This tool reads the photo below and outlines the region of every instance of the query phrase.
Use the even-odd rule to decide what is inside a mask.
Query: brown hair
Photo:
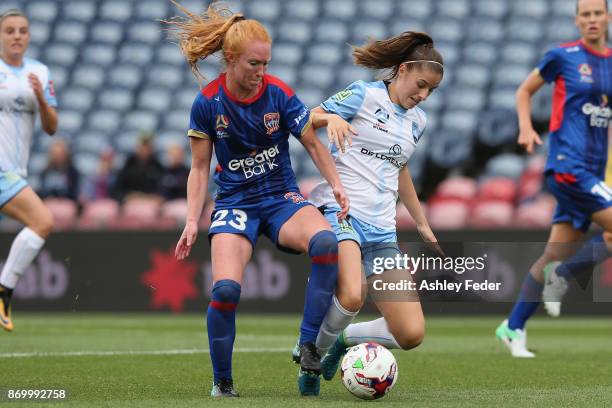
[[[578,15],[579,11],[579,6],[580,0],[577,0],[576,3],[576,15]],[[605,8],[607,12],[609,10],[608,1],[606,0],[604,0]]]
[[[443,60],[441,55],[434,47],[433,39],[427,33],[406,31],[397,36],[383,40],[372,40],[365,45],[360,47],[353,47],[352,53],[355,64],[372,69],[390,69],[390,72],[383,78],[389,80],[395,78],[402,63],[413,61],[424,61],[407,65],[409,70],[418,67],[422,69],[425,65],[442,75],[443,73]]]
[[[259,40],[271,43],[271,38],[264,26],[255,19],[247,19],[241,14],[233,14],[224,4],[214,1],[202,15],[192,13],[173,0],[171,0],[187,17],[176,17],[164,22],[176,30],[179,41],[179,46],[197,79],[205,79],[197,67],[197,62],[221,50],[223,51],[223,60],[227,64],[228,54],[240,55],[248,41]]]

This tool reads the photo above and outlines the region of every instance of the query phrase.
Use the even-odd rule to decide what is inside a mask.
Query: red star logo
[[[194,283],[194,277],[197,270],[196,262],[186,261],[179,261],[175,258],[173,249],[165,253],[159,250],[154,250],[151,255],[152,268],[141,275],[141,282],[152,289],[152,293],[151,304],[152,308],[158,309],[168,306],[172,312],[181,312],[184,306],[184,302],[189,299],[194,299],[198,297],[198,292]]]

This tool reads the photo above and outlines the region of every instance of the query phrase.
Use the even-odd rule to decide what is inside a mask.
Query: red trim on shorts
[[[573,184],[577,182],[576,178],[573,174],[569,173],[556,173],[554,174],[555,180],[556,182],[566,184]]]

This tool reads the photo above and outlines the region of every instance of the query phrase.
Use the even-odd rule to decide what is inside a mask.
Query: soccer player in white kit
[[[423,313],[418,297],[414,292],[410,301],[399,301],[382,296],[373,300],[384,317],[369,322],[350,324],[362,305],[362,267],[369,282],[391,276],[409,277],[406,271],[388,270],[379,275],[374,273],[372,261],[376,257],[393,258],[400,253],[397,243],[395,219],[398,195],[414,219],[421,237],[443,254],[419,204],[407,163],[426,127],[426,114],[417,105],[426,99],[443,79],[443,59],[433,46],[433,40],[425,33],[405,32],[395,37],[353,48],[355,64],[374,69],[389,69],[389,75],[383,80],[372,82],[357,81],[324,102],[312,111],[338,114],[343,120],[330,121],[327,126],[330,145],[338,173],[352,203],[347,220],[339,221],[336,214],[340,209],[335,205],[330,187],[324,182],[316,186],[309,199],[322,210],[336,233],[339,243],[339,274],[335,296],[319,332],[316,345],[321,355],[329,350],[322,361],[322,374],[327,381],[332,378],[346,349],[353,345],[370,341],[378,343],[388,348],[410,349],[419,345],[424,337],[425,327]],[[345,147],[345,135],[350,143]]]
[[[43,130],[51,136],[56,132],[58,123],[56,108],[57,104],[48,68],[38,61],[24,57],[30,38],[28,18],[19,10],[10,10],[0,15],[0,212],[21,222],[25,226],[15,237],[0,276],[0,325],[7,331],[14,330],[10,312],[10,302],[13,291],[19,279],[38,253],[53,228],[52,214],[38,196],[26,182],[29,152],[36,116],[40,116]]]

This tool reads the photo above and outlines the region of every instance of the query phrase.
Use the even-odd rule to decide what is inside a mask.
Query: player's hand
[[[327,123],[327,133],[329,141],[334,144],[344,154],[346,147],[346,141],[351,147],[352,143],[352,136],[358,134],[357,130],[346,121],[338,115],[334,114],[329,116]]]
[[[35,74],[31,73],[28,76],[28,78],[30,86],[34,92],[35,95],[39,104],[41,104],[45,102],[44,94],[42,85],[39,79]]]
[[[427,245],[427,246],[441,257],[446,259],[446,254],[445,254],[433,232],[428,224],[422,225],[417,225],[417,230],[423,240]]]
[[[339,221],[341,221],[345,219],[348,213],[350,206],[349,199],[342,185],[338,187],[332,189],[336,202],[340,205],[341,211],[337,213]]]
[[[192,247],[195,242],[197,237],[198,229],[197,223],[193,222],[188,222],[185,227],[175,249],[175,255],[178,260],[182,260],[186,258],[190,253]]]
[[[543,142],[537,132],[533,129],[524,130],[520,131],[518,140],[518,144],[524,148],[528,152],[526,153],[533,154],[535,145],[542,145]]]

